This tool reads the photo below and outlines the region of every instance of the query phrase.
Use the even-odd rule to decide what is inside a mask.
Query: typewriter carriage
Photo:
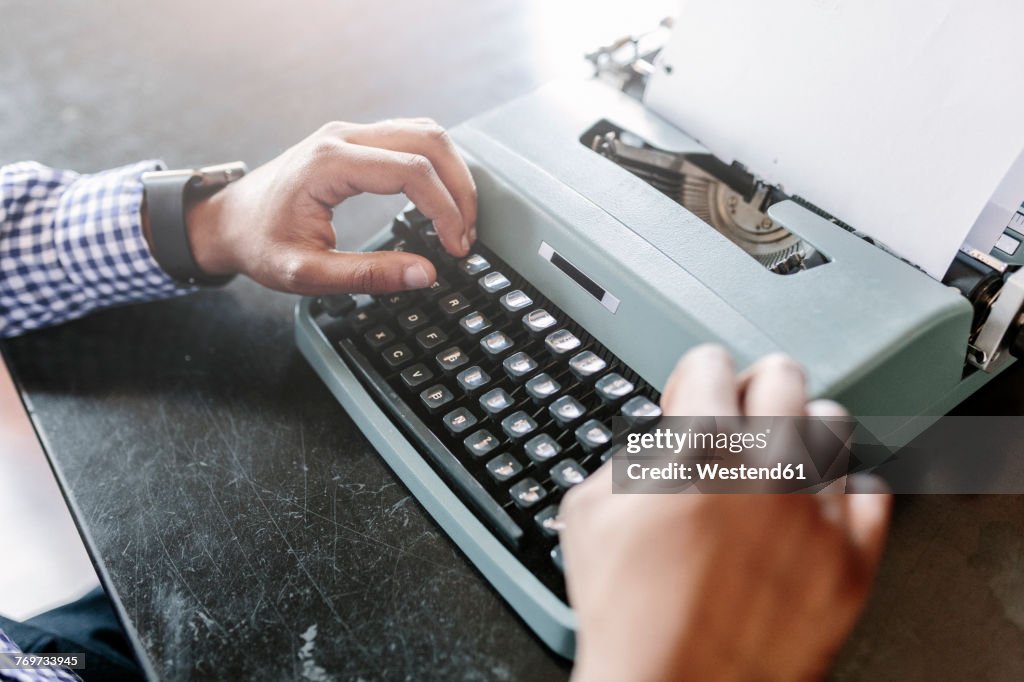
[[[890,249],[798,196],[787,197],[782,187],[767,185],[737,162],[728,166],[709,154],[677,153],[658,149],[634,133],[602,120],[582,134],[581,142],[676,200],[775,274],[792,274],[827,263],[829,258],[800,235],[771,220],[768,208],[788,198],[899,259]],[[941,282],[960,291],[974,309],[964,360],[964,378],[978,370],[996,374],[1024,352],[1024,249],[1004,259],[1002,252],[984,253],[967,248],[960,251]],[[641,99],[648,79],[657,67],[654,62],[672,27],[672,18],[666,18],[655,29],[635,36],[625,36],[586,55],[594,67],[594,77],[636,99]]]

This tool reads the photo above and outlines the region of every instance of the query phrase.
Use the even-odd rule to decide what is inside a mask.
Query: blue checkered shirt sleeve
[[[158,265],[149,250],[142,231],[140,210],[143,198],[142,172],[163,168],[159,161],[147,161],[88,175],[50,168],[34,162],[22,162],[0,167],[0,337],[12,337],[32,330],[77,318],[99,308],[166,297],[192,290],[177,284]]]
[[[61,667],[41,668],[13,668],[5,667],[5,660],[0,660],[0,682],[81,682],[81,678],[70,670]],[[8,654],[22,653],[18,646],[0,629],[0,659],[4,658]]]

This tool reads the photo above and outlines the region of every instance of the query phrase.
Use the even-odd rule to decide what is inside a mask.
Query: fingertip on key
[[[404,269],[403,276],[403,283],[409,289],[421,289],[427,287],[432,283],[429,274],[422,265],[417,263],[408,266]]]

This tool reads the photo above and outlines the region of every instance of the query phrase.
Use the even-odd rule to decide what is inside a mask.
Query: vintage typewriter
[[[479,189],[479,242],[469,257],[456,260],[441,251],[431,225],[410,205],[365,248],[409,250],[429,256],[438,267],[438,283],[426,291],[380,296],[307,298],[296,309],[296,339],[303,354],[402,481],[528,625],[555,651],[571,658],[574,650],[574,616],[566,601],[556,520],[560,498],[609,458],[613,417],[638,426],[658,417],[659,390],[682,352],[704,341],[726,345],[742,366],[769,352],[784,351],[806,365],[811,394],[841,400],[855,415],[942,415],[1004,368],[1024,347],[1020,332],[1024,299],[1020,212],[993,254],[961,253],[941,283],[802,199],[765,184],[737,164],[725,165],[683,132],[649,112],[636,97],[652,64],[641,39],[628,39],[591,54],[600,74],[592,81],[557,83],[455,127],[451,132],[470,165]],[[922,426],[919,419],[890,437],[908,439]]]

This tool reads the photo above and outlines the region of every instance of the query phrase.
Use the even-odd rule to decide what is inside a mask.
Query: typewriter
[[[1022,211],[992,253],[962,252],[941,283],[800,197],[764,183],[736,163],[725,165],[684,132],[649,112],[638,98],[654,54],[630,38],[589,55],[599,70],[595,80],[553,84],[458,126],[450,132],[472,169],[479,191],[478,244],[466,259],[445,255],[429,222],[410,205],[364,248],[409,250],[428,256],[437,266],[439,281],[425,291],[379,296],[306,298],[295,311],[297,346],[403,483],[534,632],[557,654],[573,657],[575,619],[566,599],[556,521],[560,498],[610,458],[613,417],[640,426],[659,416],[659,390],[682,352],[695,345],[712,341],[728,347],[741,367],[770,352],[784,351],[805,365],[811,395],[839,399],[855,416],[907,415],[906,432],[888,435],[906,440],[922,427],[921,416],[944,414],[1008,365],[1023,349]]]

